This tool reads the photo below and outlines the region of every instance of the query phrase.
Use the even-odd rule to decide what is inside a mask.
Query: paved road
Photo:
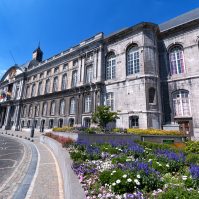
[[[1,136],[0,134],[0,187],[4,184],[6,180],[10,177],[15,169],[19,164],[23,156],[24,152],[24,146],[17,140],[7,137]]]

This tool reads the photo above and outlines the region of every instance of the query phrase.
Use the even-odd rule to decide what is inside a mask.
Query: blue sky
[[[77,44],[81,41],[86,39],[99,32],[104,32],[106,35],[122,28],[131,26],[137,23],[144,21],[160,23],[193,9],[199,7],[199,0],[56,0],[0,0],[0,75],[7,69],[14,64],[9,52],[11,51],[15,59],[17,64],[22,64],[31,59],[33,50],[37,47],[39,40],[41,43],[41,48],[44,53],[44,59],[48,58],[72,46]]]

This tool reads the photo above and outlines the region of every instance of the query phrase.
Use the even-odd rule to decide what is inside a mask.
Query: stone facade
[[[46,60],[42,61],[42,52],[40,48],[36,49],[33,53],[33,59],[24,65],[11,67],[2,78],[0,86],[0,90],[5,93],[10,92],[12,96],[0,99],[0,127],[7,129],[25,129],[30,128],[34,125],[40,131],[54,127],[67,125],[74,126],[90,126],[91,122],[90,118],[98,105],[105,104],[111,106],[112,111],[118,111],[120,119],[109,126],[123,128],[162,128],[167,129],[178,128],[188,134],[198,136],[199,132],[199,67],[199,54],[198,41],[199,35],[198,14],[189,20],[186,19],[186,14],[159,25],[144,22],[131,27],[106,36],[102,33],[96,35],[67,50],[60,53]],[[199,13],[199,10],[190,11],[189,16],[194,13]],[[12,75],[13,70],[17,71]]]

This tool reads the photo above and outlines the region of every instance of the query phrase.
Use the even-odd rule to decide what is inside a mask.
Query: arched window
[[[191,109],[190,105],[189,92],[185,90],[180,90],[173,93],[173,102],[174,116],[177,117],[187,116],[191,116]]]
[[[48,103],[44,102],[43,107],[42,115],[45,116],[47,115],[47,104]]]
[[[33,109],[32,105],[30,105],[29,110],[29,117],[32,117],[33,111]]]
[[[53,128],[53,123],[54,123],[53,119],[50,119],[49,122],[49,127],[50,129]]]
[[[184,73],[185,68],[184,59],[183,50],[181,46],[175,46],[171,48],[169,52],[169,56],[170,66],[171,75]]]
[[[75,114],[76,110],[76,103],[75,98],[72,98],[70,102],[70,114]]]
[[[45,93],[49,93],[50,91],[50,80],[48,78],[46,81],[45,89]]]
[[[52,102],[51,103],[51,109],[50,113],[51,115],[55,115],[55,107],[56,105],[54,101]]]
[[[116,57],[114,53],[111,53],[107,56],[106,61],[106,78],[107,80],[112,79],[114,79],[116,75]]]
[[[149,88],[149,103],[152,104],[156,103],[156,93],[155,88]]]
[[[60,115],[64,115],[65,113],[65,100],[64,99],[60,101],[60,111],[59,109]]]
[[[58,127],[61,128],[63,127],[63,119],[59,119],[58,122]]]
[[[126,56],[127,62],[127,75],[135,74],[140,72],[140,66],[139,55],[139,51],[137,47],[137,45],[132,45],[134,46],[130,46],[127,50]]]
[[[53,83],[53,92],[57,92],[58,90],[58,77],[55,77]]]
[[[68,123],[70,127],[73,127],[74,125],[74,118],[70,118]]]
[[[87,113],[91,112],[91,104],[92,102],[91,97],[92,96],[88,95],[86,96],[85,97],[85,113]]]
[[[62,90],[63,90],[67,89],[67,74],[64,74],[62,78]]]

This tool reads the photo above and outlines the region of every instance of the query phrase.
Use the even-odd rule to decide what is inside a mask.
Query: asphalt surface
[[[23,156],[24,150],[24,146],[18,140],[7,137],[1,136],[0,134],[0,187],[4,184],[6,180],[10,177],[15,169],[19,164]]]

